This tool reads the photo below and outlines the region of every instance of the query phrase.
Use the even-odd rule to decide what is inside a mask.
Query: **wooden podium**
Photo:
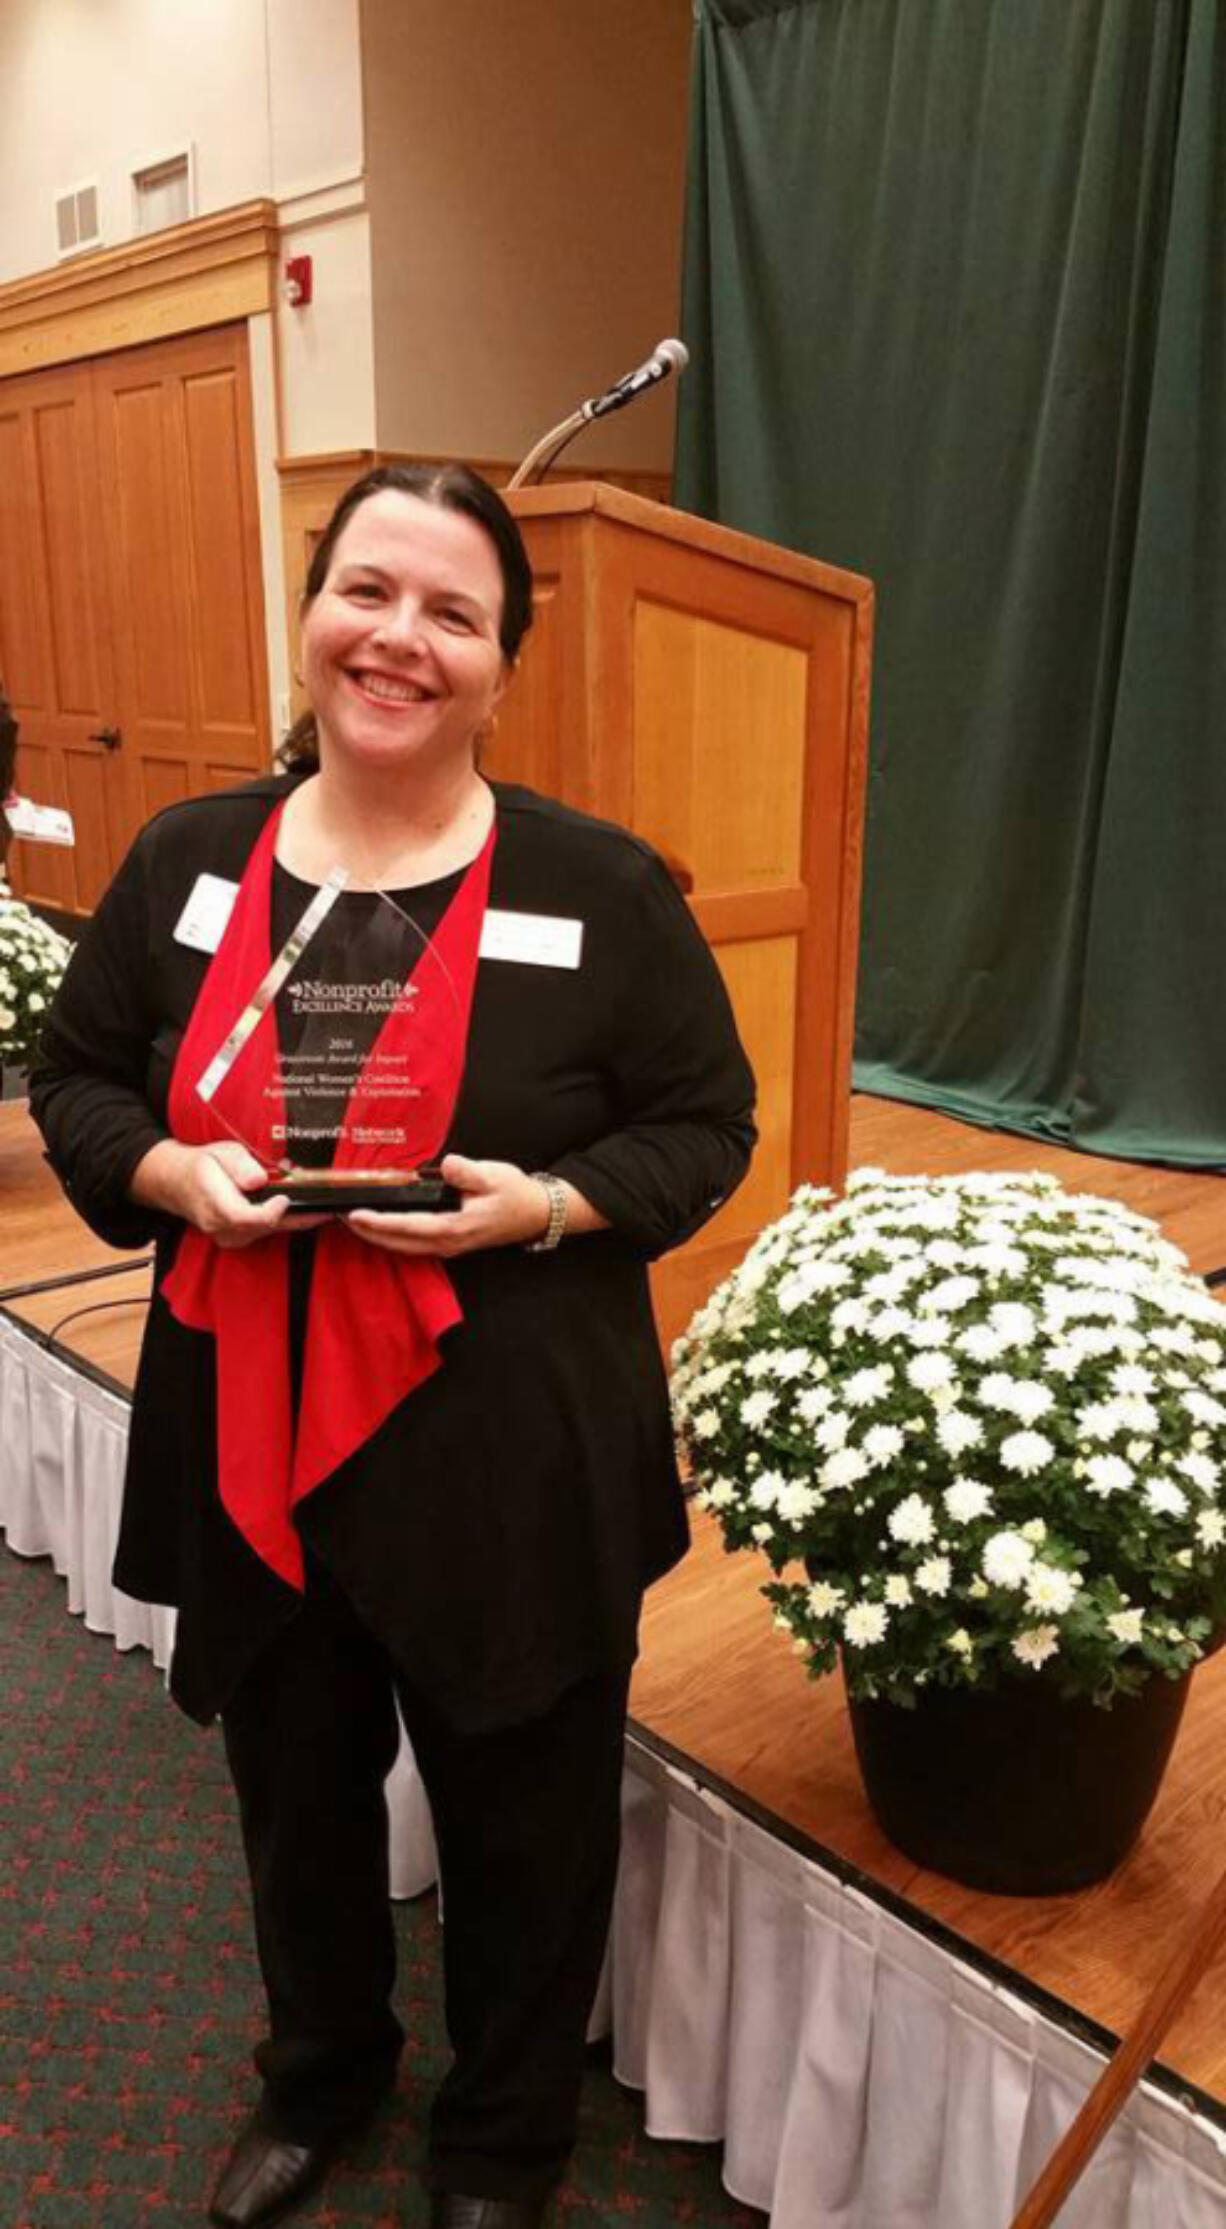
[[[868,580],[603,484],[580,482],[519,491],[508,498],[523,530],[537,579],[537,619],[485,764],[492,777],[522,782],[640,832],[668,858],[723,971],[759,1085],[760,1147],[747,1181],[705,1230],[653,1273],[657,1317],[666,1343],[802,1180],[841,1184],[846,1168],[873,604]]]

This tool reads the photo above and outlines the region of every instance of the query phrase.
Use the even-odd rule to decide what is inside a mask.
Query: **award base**
[[[246,1196],[255,1206],[284,1195],[289,1201],[288,1213],[331,1213],[342,1215],[359,1208],[398,1213],[447,1213],[461,1206],[461,1194],[434,1169],[313,1169],[292,1167],[269,1175],[268,1182]]]

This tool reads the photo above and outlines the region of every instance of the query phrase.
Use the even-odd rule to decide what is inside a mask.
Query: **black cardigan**
[[[535,1714],[573,1679],[632,1660],[642,1587],[677,1561],[688,1541],[645,1265],[698,1229],[742,1177],[753,1145],[753,1084],[715,962],[659,859],[641,840],[524,790],[498,786],[491,906],[583,921],[582,965],[576,970],[489,959],[479,964],[464,1079],[449,1148],[568,1177],[612,1225],[542,1256],[511,1247],[476,1252],[449,1265],[465,1320],[444,1342],[442,1366],[298,1512],[299,1529],[409,1675],[457,1727],[474,1730]],[[144,828],[76,950],[54,1005],[30,1096],[51,1160],[78,1212],[103,1239],[120,1246],[158,1242],[158,1284],[173,1259],[181,1225],[133,1205],[126,1188],[141,1156],[163,1136],[170,1068],[209,959],[174,939],[173,931],[199,873],[237,881],[266,817],[296,777],[274,777],[170,807]],[[115,1583],[136,1597],[180,1606],[171,1691],[190,1714],[208,1720],[300,1598],[258,1559],[223,1511],[216,1488],[215,1365],[212,1338],[180,1327],[155,1290],[137,1378]]]

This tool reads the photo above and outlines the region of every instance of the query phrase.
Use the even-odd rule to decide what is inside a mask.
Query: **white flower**
[[[803,1348],[794,1348],[785,1350],[773,1350],[768,1357],[768,1363],[772,1374],[782,1381],[790,1382],[808,1374],[812,1367],[813,1359],[808,1350]]]
[[[834,1615],[842,1606],[845,1600],[845,1590],[828,1582],[818,1581],[810,1587],[808,1597],[809,1608],[816,1617],[822,1618]]]
[[[1125,1490],[1135,1482],[1135,1473],[1129,1464],[1115,1454],[1099,1454],[1087,1459],[1086,1466],[1087,1491],[1104,1498],[1116,1492]]]
[[[1012,1402],[1013,1412],[1023,1424],[1031,1424],[1050,1411],[1054,1403],[1054,1397],[1049,1387],[1035,1380],[1023,1380],[1018,1382]]]
[[[978,1278],[966,1275],[953,1275],[944,1279],[931,1289],[926,1297],[926,1306],[940,1313],[953,1313],[978,1296],[980,1287]]]
[[[912,1599],[912,1589],[909,1580],[902,1574],[892,1574],[887,1578],[885,1586],[885,1600],[892,1607],[903,1608],[908,1606]]]
[[[1028,1667],[1037,1670],[1053,1655],[1058,1652],[1059,1642],[1058,1627],[1048,1624],[1021,1632],[1012,1642],[1012,1652],[1017,1660]]]
[[[831,1489],[843,1489],[857,1484],[868,1472],[869,1466],[866,1458],[858,1449],[845,1447],[831,1454],[821,1470],[822,1484]]]
[[[843,1447],[849,1435],[851,1424],[851,1418],[842,1410],[833,1410],[817,1422],[814,1432],[814,1439],[818,1447],[828,1454]]]
[[[776,1507],[785,1481],[778,1471],[765,1470],[755,1479],[749,1490],[748,1499],[753,1508],[767,1512]]]
[[[1021,1381],[1002,1370],[987,1373],[979,1384],[977,1396],[981,1403],[987,1406],[1011,1412],[1015,1393]]]
[[[1026,1602],[1031,1609],[1062,1615],[1073,1606],[1080,1584],[1078,1575],[1036,1560],[1027,1575],[1025,1583]]]
[[[1025,1430],[1008,1437],[1001,1445],[1000,1458],[1005,1467],[1027,1477],[1035,1475],[1044,1469],[1051,1460],[1055,1452],[1053,1444],[1041,1433]]]
[[[887,1520],[887,1529],[895,1540],[911,1545],[924,1545],[934,1537],[935,1527],[932,1513],[919,1493],[911,1493],[891,1511]]]
[[[1217,1400],[1197,1388],[1183,1393],[1180,1397],[1185,1410],[1196,1422],[1213,1427],[1226,1422],[1226,1408]]]
[[[912,1320],[906,1311],[896,1306],[891,1306],[882,1309],[879,1313],[871,1317],[865,1328],[868,1336],[878,1343],[887,1343],[905,1335]]]
[[[1047,1534],[1047,1527],[1044,1520],[1037,1518],[1028,1521],[1018,1528],[1022,1538],[1037,1546],[1042,1544]]]
[[[954,1375],[953,1365],[946,1355],[935,1352],[922,1352],[910,1360],[906,1367],[906,1375],[909,1382],[917,1391],[930,1392],[938,1387],[947,1386],[952,1382]]]
[[[973,1655],[973,1643],[969,1632],[964,1628],[958,1628],[955,1632],[945,1638],[944,1646],[965,1659]]]
[[[706,1498],[707,1504],[716,1509],[724,1508],[732,1505],[736,1498],[736,1489],[731,1481],[721,1479],[714,1482],[707,1491]]]
[[[997,1302],[989,1309],[989,1322],[1007,1346],[1026,1347],[1033,1343],[1037,1332],[1037,1321],[1033,1310],[1024,1304],[1015,1302]]]
[[[1135,1645],[1141,1642],[1143,1635],[1143,1613],[1138,1610],[1128,1610],[1109,1615],[1105,1621],[1113,1636],[1124,1645]]]
[[[705,1440],[712,1438],[719,1432],[720,1420],[718,1412],[713,1407],[705,1410],[693,1419],[691,1429],[696,1439]]]
[[[1153,1371],[1136,1364],[1126,1363],[1116,1365],[1109,1374],[1109,1382],[1114,1392],[1121,1395],[1146,1395],[1153,1390],[1156,1382]]]
[[[1175,1467],[1204,1493],[1214,1493],[1217,1489],[1219,1478],[1218,1467],[1203,1452],[1192,1451],[1175,1458]]]
[[[811,1425],[833,1405],[834,1395],[826,1385],[807,1387],[798,1397],[796,1403],[797,1412],[804,1422]]]
[[[1197,1536],[1202,1547],[1212,1549],[1221,1545],[1226,1538],[1226,1517],[1217,1509],[1199,1511],[1195,1521]]]
[[[1158,1431],[1161,1420],[1157,1410],[1149,1400],[1138,1396],[1123,1396],[1118,1398],[1115,1404],[1123,1421],[1124,1428],[1135,1433],[1153,1434]]]
[[[959,1350],[981,1364],[996,1360],[1007,1351],[1008,1342],[1002,1334],[986,1322],[972,1325],[958,1335],[955,1343]]]
[[[896,1459],[904,1444],[904,1435],[900,1427],[884,1424],[875,1424],[865,1433],[862,1445],[863,1451],[871,1467],[875,1469],[887,1467]]]
[[[777,1394],[769,1388],[763,1387],[756,1390],[741,1403],[739,1413],[741,1421],[751,1428],[756,1428],[763,1424],[777,1404]]]
[[[937,1314],[927,1314],[909,1319],[907,1335],[913,1345],[924,1350],[940,1349],[948,1344],[952,1335],[952,1327],[947,1317]]]
[[[982,1404],[1013,1414],[1023,1423],[1032,1423],[1052,1408],[1054,1397],[1048,1387],[1036,1381],[1016,1378],[1004,1372],[991,1372],[981,1382],[978,1389],[978,1398]]]
[[[983,1441],[983,1430],[979,1420],[962,1410],[953,1408],[941,1415],[936,1427],[937,1438],[946,1453],[956,1459]]]
[[[995,1240],[967,1249],[967,1261],[991,1276],[1022,1276],[1027,1268],[1027,1259],[1024,1252],[1002,1240]]]
[[[991,1536],[984,1546],[982,1565],[985,1576],[992,1584],[1009,1589],[1021,1588],[1034,1561],[1034,1548],[1019,1533],[1005,1530]]]
[[[1188,1496],[1172,1479],[1158,1478],[1147,1482],[1144,1491],[1146,1500],[1153,1513],[1167,1515],[1182,1515],[1189,1509]]]
[[[791,1481],[780,1488],[776,1504],[778,1515],[784,1522],[791,1523],[799,1522],[814,1512],[819,1506],[821,1497],[817,1490],[801,1481]]]
[[[1079,1438],[1085,1440],[1097,1439],[1107,1440],[1126,1429],[1126,1422],[1121,1412],[1121,1403],[1117,1398],[1109,1401],[1089,1404],[1078,1412],[1076,1418],[1076,1427]]]
[[[979,1481],[958,1477],[942,1496],[947,1513],[954,1522],[967,1523],[991,1511],[993,1497],[989,1487]]]
[[[862,1601],[851,1606],[843,1618],[843,1634],[849,1645],[859,1648],[875,1645],[884,1638],[888,1623],[888,1612],[884,1604]]]
[[[952,1569],[948,1557],[936,1556],[925,1560],[917,1569],[915,1575],[916,1585],[926,1593],[942,1597],[948,1593],[952,1577]]]
[[[888,1362],[863,1368],[853,1373],[841,1387],[843,1397],[851,1407],[866,1406],[887,1396],[894,1382],[894,1370]]]

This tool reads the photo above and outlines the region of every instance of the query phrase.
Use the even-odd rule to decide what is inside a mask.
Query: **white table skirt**
[[[623,1854],[603,2007],[611,2021],[618,2078],[645,2093],[646,2128],[657,2137],[725,2142],[724,2181],[734,2196],[769,2213],[771,2229],[1003,2229],[1100,2069],[1101,2060],[1056,2023],[658,1758],[632,1734],[627,1741]],[[68,1584],[69,1607],[122,1648],[145,1646],[164,1669],[173,1643],[173,1613],[132,1602],[110,1585],[127,1426],[127,1403],[77,1374],[0,1316],[0,1523],[18,1554],[51,1557]],[[1226,2229],[1226,2139],[1215,2125],[1152,2088],[1140,2090],[1060,2216],[1060,2229]],[[434,1878],[433,1840],[424,1795],[407,1744],[388,1785],[395,1895],[415,1894]]]

